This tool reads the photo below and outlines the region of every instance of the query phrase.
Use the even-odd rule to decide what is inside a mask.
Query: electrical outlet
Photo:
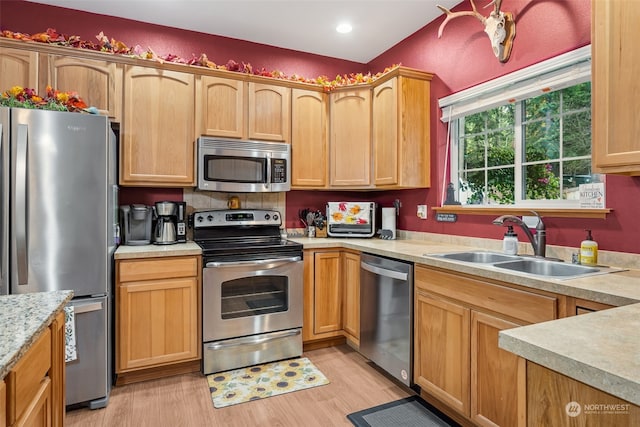
[[[423,219],[427,219],[427,205],[417,205],[417,217]]]

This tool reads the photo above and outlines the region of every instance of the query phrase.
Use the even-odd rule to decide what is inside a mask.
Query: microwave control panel
[[[287,168],[286,159],[272,159],[271,169],[271,183],[287,183]]]

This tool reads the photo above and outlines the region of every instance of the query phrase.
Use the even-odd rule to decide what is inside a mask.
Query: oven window
[[[266,183],[267,175],[267,158],[244,157],[230,156],[206,155],[204,161],[204,177],[206,181],[223,182],[254,183],[259,184]]]
[[[222,299],[221,303],[222,307],[222,319],[230,319],[260,315],[288,311],[288,276],[255,276],[236,279],[222,283]]]

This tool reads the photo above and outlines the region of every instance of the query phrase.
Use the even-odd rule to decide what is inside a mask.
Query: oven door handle
[[[277,263],[281,264],[301,261],[302,258],[299,255],[294,257],[284,258],[278,258],[259,260],[240,261],[230,262],[210,262],[206,263],[205,268],[217,267],[240,267],[254,265],[260,265]]]
[[[292,330],[269,333],[264,336],[257,336],[243,337],[224,341],[220,341],[207,344],[207,349],[212,350],[220,350],[226,348],[234,347],[242,345],[256,345],[271,341],[301,334],[301,330],[299,329]]]

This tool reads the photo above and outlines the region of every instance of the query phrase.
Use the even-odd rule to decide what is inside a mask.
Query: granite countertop
[[[502,331],[499,334],[499,346],[526,359],[637,405],[640,405],[640,303],[627,306],[615,308]]]
[[[177,256],[200,255],[202,252],[201,248],[195,243],[191,241],[184,243],[179,243],[168,245],[152,245],[128,246],[122,245],[117,248],[114,255],[114,259],[126,259],[145,258],[160,257]]]
[[[0,379],[3,379],[18,361],[31,347],[35,340],[45,328],[49,326],[55,317],[73,296],[73,291],[52,291],[13,295],[0,296]]]

